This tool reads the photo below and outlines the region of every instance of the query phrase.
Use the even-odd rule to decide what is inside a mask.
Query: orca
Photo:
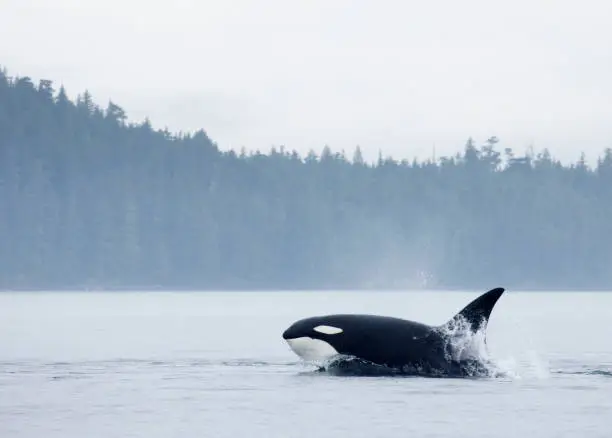
[[[437,376],[475,376],[488,374],[487,359],[482,357],[482,348],[486,346],[486,327],[493,308],[506,289],[499,287],[486,292],[471,302],[444,324],[436,326],[394,317],[365,314],[337,314],[310,317],[296,321],[283,332],[282,336],[293,352],[305,361],[319,363],[320,372],[334,364],[346,367],[351,362],[386,370],[390,372],[414,375]]]

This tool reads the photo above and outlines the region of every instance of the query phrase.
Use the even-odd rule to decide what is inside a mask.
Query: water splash
[[[486,347],[486,321],[482,322],[478,330],[473,330],[472,324],[465,318],[461,315],[458,316],[446,324],[436,329],[444,341],[445,357],[448,361],[481,361],[485,362],[490,360],[488,351]]]

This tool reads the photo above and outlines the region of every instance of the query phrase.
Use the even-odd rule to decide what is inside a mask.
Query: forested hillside
[[[371,165],[363,162],[358,148],[347,156],[325,147],[304,157],[283,149],[248,154],[220,151],[203,130],[193,134],[176,134],[152,129],[150,123],[130,124],[123,109],[111,102],[101,109],[87,91],[71,102],[64,89],[44,80],[36,84],[28,77],[13,78],[5,71],[0,74],[0,289],[117,288],[209,289],[302,288],[468,288],[482,290],[490,287],[567,289],[612,288],[612,150],[603,150],[597,167],[589,168],[582,160],[564,167],[545,151],[518,157],[509,149],[499,150],[495,136],[481,145],[469,140],[458,155],[425,162],[382,159]]]

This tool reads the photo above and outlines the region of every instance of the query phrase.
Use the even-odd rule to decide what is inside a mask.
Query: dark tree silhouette
[[[0,70],[0,289],[102,288],[271,289],[394,287],[486,288],[500,285],[511,288],[585,289],[612,288],[612,149],[605,149],[595,168],[587,167],[584,157],[565,167],[546,150],[519,156],[512,149],[497,150],[499,139],[492,137],[480,146],[470,138],[461,154],[427,161],[397,161],[381,153],[376,164],[365,163],[359,146],[348,156],[325,145],[320,152],[310,151],[305,158],[283,147],[272,148],[269,154],[221,151],[203,130],[190,134],[172,134],[165,130],[154,130],[149,121],[129,124],[125,110],[111,100],[103,111],[87,91],[71,102],[63,86],[56,91],[50,80],[41,80],[36,86],[29,77],[12,77]]]

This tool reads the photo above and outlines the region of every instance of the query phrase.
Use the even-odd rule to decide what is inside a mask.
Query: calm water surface
[[[488,349],[503,371],[503,377],[486,379],[445,379],[386,377],[341,377],[313,372],[314,367],[299,362],[281,338],[282,331],[297,318],[333,312],[364,312],[391,315],[439,325],[483,291],[466,293],[416,292],[215,293],[0,293],[0,438],[23,437],[241,437],[489,437],[610,437],[612,433],[612,293],[505,293],[495,307],[488,328]]]

